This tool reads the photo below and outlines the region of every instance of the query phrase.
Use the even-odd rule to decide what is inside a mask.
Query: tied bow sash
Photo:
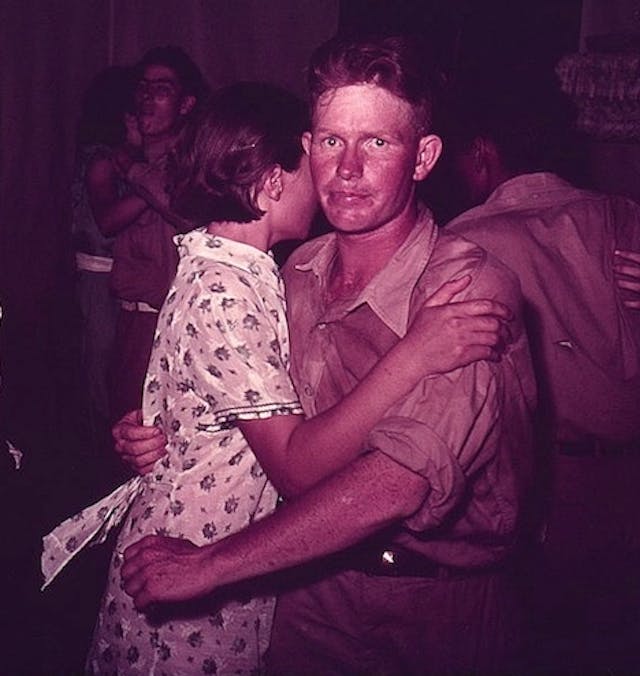
[[[87,546],[103,543],[112,529],[120,524],[129,508],[142,490],[145,479],[140,476],[135,476],[110,494],[61,523],[43,538],[43,552],[41,558],[41,568],[44,580],[41,590],[45,589],[74,557]]]

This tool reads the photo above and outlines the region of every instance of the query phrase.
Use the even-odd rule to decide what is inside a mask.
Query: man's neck
[[[398,250],[416,224],[418,218],[416,209],[411,209],[408,213],[381,228],[368,232],[353,234],[337,232],[337,254],[334,266],[329,276],[328,293],[333,299],[353,297],[362,291],[367,285],[387,264]]]

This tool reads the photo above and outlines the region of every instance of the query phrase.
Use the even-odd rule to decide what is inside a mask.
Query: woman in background
[[[104,445],[112,417],[109,405],[107,376],[112,354],[118,305],[109,288],[109,275],[113,265],[112,250],[114,238],[103,234],[99,224],[103,214],[129,192],[126,176],[132,164],[140,158],[141,137],[132,111],[134,82],[132,69],[123,67],[111,67],[97,74],[90,84],[84,96],[82,113],[78,123],[76,171],[72,189],[72,228],[77,274],[77,291],[82,320],[81,339],[82,363],[86,384],[91,439],[94,449]]]

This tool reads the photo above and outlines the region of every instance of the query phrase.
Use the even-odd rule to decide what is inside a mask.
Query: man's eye
[[[323,144],[328,147],[333,147],[337,146],[338,142],[338,140],[334,137],[327,137],[323,140]]]
[[[380,148],[384,147],[388,144],[387,143],[384,139],[377,137],[373,139],[373,143],[374,147]]]

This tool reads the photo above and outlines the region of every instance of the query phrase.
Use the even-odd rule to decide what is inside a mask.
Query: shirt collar
[[[208,233],[205,226],[174,237],[180,258],[191,257],[201,257],[223,262],[255,276],[266,277],[279,274],[272,252],[265,252],[251,245]]]
[[[538,194],[542,194],[560,189],[571,187],[570,184],[555,174],[547,172],[537,172],[518,175],[501,183],[490,195],[484,203],[488,205],[497,202],[504,204],[515,204],[520,202],[523,196],[530,197],[534,197]]]
[[[415,226],[387,264],[369,283],[356,299],[345,308],[345,314],[354,310],[363,304],[367,304],[383,323],[397,335],[402,338],[406,333],[408,326],[412,293],[432,254],[437,237],[437,230],[431,212],[426,207],[422,207]],[[332,263],[337,253],[336,234],[332,233],[318,241],[319,246],[309,249],[309,257],[295,265],[295,270],[313,272],[318,279],[326,281]]]

